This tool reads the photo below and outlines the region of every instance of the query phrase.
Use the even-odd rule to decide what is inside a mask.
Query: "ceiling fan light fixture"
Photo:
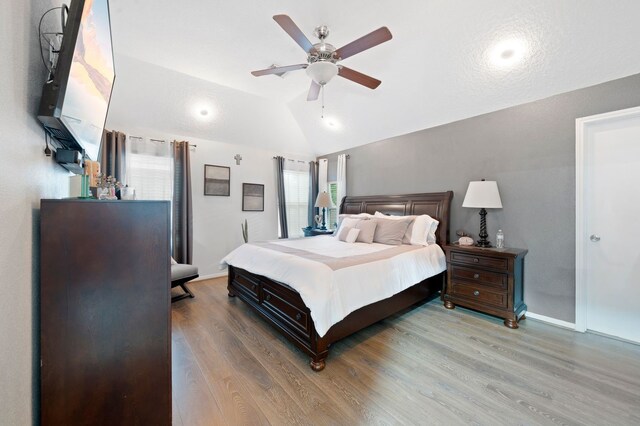
[[[318,61],[310,64],[306,69],[307,75],[317,83],[321,85],[325,85],[334,77],[338,74],[338,66],[332,62],[322,61]]]

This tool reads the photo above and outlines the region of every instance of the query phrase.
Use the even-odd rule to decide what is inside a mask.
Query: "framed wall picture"
[[[217,196],[230,196],[230,168],[225,166],[209,165],[205,163],[204,178],[204,195]]]
[[[243,183],[243,192],[242,207],[242,211],[264,211],[264,184]]]

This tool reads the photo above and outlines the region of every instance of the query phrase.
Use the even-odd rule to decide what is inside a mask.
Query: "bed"
[[[310,366],[315,372],[324,369],[331,344],[376,322],[435,296],[443,288],[445,280],[445,272],[439,272],[418,282],[411,281],[403,284],[403,290],[381,300],[377,300],[350,312],[344,318],[328,327],[320,325],[320,333],[311,315],[312,310],[305,303],[300,293],[288,285],[272,277],[282,275],[275,272],[269,273],[255,265],[250,265],[243,268],[237,266],[241,263],[228,260],[228,293],[230,297],[237,297],[245,302],[296,346],[311,357]],[[344,197],[340,206],[340,214],[381,213],[398,216],[427,214],[440,222],[436,232],[436,245],[441,246],[448,242],[450,204],[453,194],[451,190],[446,192],[400,195]],[[287,242],[273,242],[266,245],[257,245],[253,250],[266,249],[284,251],[293,250]],[[317,240],[315,247],[323,244],[322,238],[329,239],[333,237],[320,236],[306,239]],[[406,247],[395,250],[408,251],[400,256],[413,256],[411,249]],[[362,286],[368,284],[365,280],[355,278],[353,283]],[[318,278],[309,272],[309,281]],[[441,251],[439,247],[432,246],[431,251]],[[372,247],[369,251],[385,250]],[[312,247],[309,241],[303,241],[306,245]],[[264,272],[259,275],[256,271]]]

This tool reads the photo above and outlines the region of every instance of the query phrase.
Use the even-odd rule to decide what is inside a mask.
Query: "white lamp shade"
[[[331,199],[329,195],[326,191],[322,191],[324,192],[319,193],[316,200],[315,205],[315,207],[324,208],[329,208],[333,206],[332,200]]]
[[[313,79],[317,84],[323,85],[327,83],[334,77],[338,74],[338,67],[334,63],[322,61],[311,63],[306,69],[306,72],[309,77]]]
[[[471,181],[469,184],[462,206],[468,208],[502,208],[501,200],[496,181]]]

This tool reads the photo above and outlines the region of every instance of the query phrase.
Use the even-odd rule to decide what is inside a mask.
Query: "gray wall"
[[[329,180],[335,180],[337,155],[341,153],[351,154],[347,166],[347,193],[351,195],[392,194],[454,190],[451,218],[451,239],[456,239],[455,231],[462,228],[476,236],[479,230],[478,209],[461,208],[468,181],[484,179],[497,180],[504,209],[488,211],[487,222],[491,242],[498,228],[504,230],[506,246],[530,249],[525,264],[525,300],[531,312],[574,323],[575,312],[575,118],[633,107],[640,105],[640,74],[632,76],[452,123],[384,140],[322,157],[329,159]]]

